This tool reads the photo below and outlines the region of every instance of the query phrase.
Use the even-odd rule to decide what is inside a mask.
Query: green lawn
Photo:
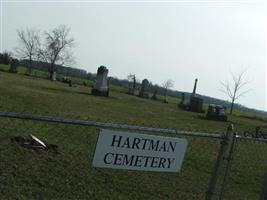
[[[187,137],[189,144],[181,173],[163,173],[102,169],[93,168],[91,164],[99,129],[74,125],[68,125],[31,121],[0,118],[0,199],[204,199],[212,170],[221,142],[213,139]],[[230,122],[222,122],[210,121],[203,119],[204,115],[180,110],[177,106],[178,99],[170,98],[170,103],[166,104],[151,100],[128,95],[124,89],[112,86],[109,98],[90,95],[90,87],[76,84],[72,87],[60,82],[54,82],[44,79],[42,75],[37,78],[26,76],[20,70],[18,75],[0,71],[0,110],[78,119],[91,120],[161,128],[218,133],[224,133]],[[227,190],[227,198],[232,199],[257,199],[261,188],[261,176],[265,170],[266,156],[265,145],[260,145],[254,142],[238,145],[239,150],[233,168],[233,173],[230,177],[231,188]],[[60,154],[49,152],[35,151],[23,148],[9,141],[12,136],[25,136],[32,134],[49,143],[58,145]],[[245,130],[254,130],[256,126],[262,126],[266,124],[265,118],[240,117],[240,112],[228,118],[234,125],[237,132],[241,133]],[[1,64],[1,69],[8,68]]]

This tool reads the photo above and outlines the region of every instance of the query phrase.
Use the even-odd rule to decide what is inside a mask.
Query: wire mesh
[[[252,199],[250,200],[256,199],[260,199],[263,188],[264,178],[267,168],[267,149],[266,140],[259,139],[255,138],[237,137],[236,142],[235,151],[234,149],[232,164],[229,178],[225,193],[224,195],[225,199]]]
[[[4,198],[9,198],[30,199],[35,198],[42,199],[86,199],[90,198],[95,199],[204,199],[220,145],[221,137],[207,137],[207,134],[189,132],[173,133],[167,130],[155,131],[157,129],[143,129],[145,128],[127,129],[127,125],[120,126],[116,126],[115,129],[123,131],[131,131],[156,135],[162,135],[172,137],[180,137],[188,139],[188,147],[183,164],[182,169],[179,173],[143,172],[121,170],[93,168],[91,164],[93,157],[98,134],[99,130],[98,126],[88,126],[80,124],[66,123],[46,121],[29,120],[5,117],[0,119],[0,143],[0,158],[1,162],[0,167],[0,196]],[[30,134],[34,135],[46,143],[53,144],[58,146],[58,154],[47,151],[27,149],[11,142],[11,138],[18,136],[26,137]],[[106,124],[113,128],[113,124]]]

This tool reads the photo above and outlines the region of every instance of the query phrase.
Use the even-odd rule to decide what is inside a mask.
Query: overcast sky
[[[100,64],[108,67],[110,76],[115,76],[119,78],[125,78],[130,73],[134,73],[139,80],[146,78],[154,83],[161,84],[168,79],[174,80],[174,90],[192,92],[195,77],[199,79],[197,93],[223,99],[228,99],[220,90],[220,81],[230,80],[231,71],[236,74],[246,70],[246,79],[251,81],[244,90],[251,89],[245,96],[241,98],[236,102],[253,108],[267,110],[266,99],[266,28],[266,6],[264,1],[205,1],[185,3],[172,1],[164,2],[126,1],[122,2],[116,1],[89,2],[89,1],[77,2],[17,1],[1,1],[1,50],[13,51],[17,44],[16,29],[35,28],[42,30],[49,30],[61,24],[65,24],[71,28],[71,34],[74,38],[76,44],[73,50],[77,63],[74,67],[82,68],[95,73]]]

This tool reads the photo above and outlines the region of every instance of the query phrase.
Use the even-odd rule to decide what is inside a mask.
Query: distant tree
[[[164,89],[164,94],[165,100],[167,103],[167,93],[168,89],[172,88],[174,85],[174,81],[170,79],[166,80],[162,85],[162,86]]]
[[[239,98],[248,92],[249,90],[242,91],[242,90],[248,83],[248,81],[244,79],[245,71],[242,72],[236,75],[232,73],[231,75],[232,77],[231,82],[228,81],[224,82],[220,82],[223,88],[219,90],[224,93],[230,98],[231,102],[230,114],[232,114],[234,105],[234,102]]]
[[[56,65],[70,64],[74,62],[74,59],[71,50],[74,44],[74,38],[70,37],[70,28],[69,28],[65,25],[60,25],[49,32],[45,32],[45,40],[44,42],[39,49],[38,54],[40,59],[44,62],[49,63],[49,77],[51,81],[53,77],[53,74],[56,70]]]
[[[4,53],[0,53],[0,64],[3,64],[8,65],[10,62],[12,58],[11,55],[11,53],[5,52]]]
[[[25,59],[29,60],[29,63],[28,68],[26,74],[29,74],[29,76],[32,72],[32,60],[37,59],[39,44],[40,46],[40,34],[39,30],[33,29],[27,29],[25,30],[17,30],[17,31],[19,46],[15,48],[16,53],[19,58],[21,59]]]

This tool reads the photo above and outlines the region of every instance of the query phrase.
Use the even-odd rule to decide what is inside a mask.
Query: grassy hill
[[[99,129],[74,125],[68,125],[31,121],[0,118],[1,129],[0,140],[0,199],[204,199],[212,170],[220,145],[219,140],[187,137],[189,144],[181,173],[162,173],[142,172],[93,168],[91,164]],[[133,125],[193,131],[202,131],[214,133],[224,133],[229,123],[203,120],[204,114],[183,111],[177,108],[177,99],[171,97],[169,105],[147,99],[142,99],[135,96],[127,95],[123,89],[118,87],[111,87],[110,98],[99,97],[90,95],[90,87],[76,84],[72,88],[60,82],[52,82],[43,78],[43,73],[36,78],[21,75],[0,72],[0,111],[10,111],[78,119],[93,120],[104,122],[122,123]],[[261,189],[260,174],[263,169],[262,165],[257,166],[252,160],[250,164],[255,168],[244,167],[248,164],[244,160],[236,169],[235,174],[230,180],[233,187],[228,191],[228,199],[257,199]],[[32,134],[49,143],[58,145],[60,154],[49,152],[29,150],[9,141],[14,136],[25,136]],[[240,133],[246,130],[254,130],[256,126],[263,126],[267,123],[263,117],[254,118],[248,114],[235,111],[235,115],[229,117],[229,121],[234,123],[236,131]],[[241,146],[241,151],[248,149],[247,160],[255,158],[254,147]],[[256,152],[265,152],[265,146],[261,146]],[[247,181],[248,178],[257,176],[254,181]]]

